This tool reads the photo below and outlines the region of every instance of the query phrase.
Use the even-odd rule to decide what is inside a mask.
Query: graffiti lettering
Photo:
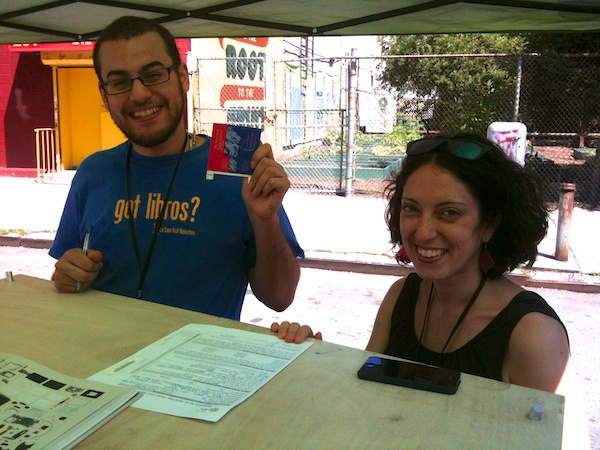
[[[247,125],[258,126],[262,125],[263,121],[264,113],[264,108],[239,108],[236,107],[232,108],[227,108],[227,123],[238,125]]]
[[[241,80],[245,78],[248,74],[249,79],[253,81],[256,77],[258,72],[258,78],[261,82],[264,78],[264,58],[266,54],[262,52],[251,51],[248,58],[247,52],[244,48],[240,49],[238,53],[233,45],[229,44],[225,50],[227,60],[226,65],[226,74],[227,78],[237,78]]]

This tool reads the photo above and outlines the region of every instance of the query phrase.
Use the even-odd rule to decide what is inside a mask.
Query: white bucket
[[[487,132],[487,138],[503,149],[506,155],[523,166],[525,165],[525,159],[527,132],[525,124],[518,122],[495,122],[489,125]]]

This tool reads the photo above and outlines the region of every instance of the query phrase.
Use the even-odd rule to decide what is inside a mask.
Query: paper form
[[[88,378],[114,385],[133,387],[144,393],[143,397],[133,404],[134,407],[171,415],[199,419],[216,422],[234,407],[248,398],[308,348],[313,343],[292,344],[286,343],[275,336],[235,329],[201,324],[189,324],[141,350],[128,358]]]

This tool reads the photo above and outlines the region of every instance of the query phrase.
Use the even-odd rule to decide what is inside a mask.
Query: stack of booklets
[[[0,449],[67,449],[72,448],[134,402],[142,394],[135,389],[111,385],[67,376],[22,357],[6,353],[0,353]]]

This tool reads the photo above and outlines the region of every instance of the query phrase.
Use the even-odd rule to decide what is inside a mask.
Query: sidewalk
[[[390,275],[402,275],[410,269],[398,265],[394,260],[384,219],[385,203],[383,199],[377,198],[353,197],[349,198],[330,195],[320,195],[291,191],[285,197],[284,204],[300,244],[306,252],[306,258],[301,264],[306,267]],[[600,292],[600,253],[595,238],[600,229],[600,213],[574,208],[569,239],[570,250],[567,262],[555,260],[557,210],[552,213],[549,230],[546,237],[539,246],[539,256],[532,269],[517,269],[511,274],[518,282],[529,287],[545,287],[595,293]],[[48,248],[54,236],[70,186],[68,177],[53,184],[38,183],[35,179],[27,178],[0,177],[0,192],[3,198],[0,210],[0,230],[27,230],[28,234],[21,236],[16,233],[0,236],[0,246],[21,246],[39,248]]]
[[[384,220],[385,204],[383,199],[364,198],[360,197],[347,198],[334,196],[313,195],[292,191],[285,196],[284,204],[306,256],[303,266],[389,275],[403,275],[411,269],[399,266],[395,261],[389,243],[389,234]],[[588,211],[575,207],[572,217],[568,260],[564,262],[554,259],[557,232],[556,227],[558,211],[551,212],[548,235],[539,245],[539,256],[531,269],[517,269],[511,275],[521,284],[531,287],[546,287],[596,293],[600,292],[600,262],[599,245],[594,243],[594,236],[600,229],[600,212]]]

